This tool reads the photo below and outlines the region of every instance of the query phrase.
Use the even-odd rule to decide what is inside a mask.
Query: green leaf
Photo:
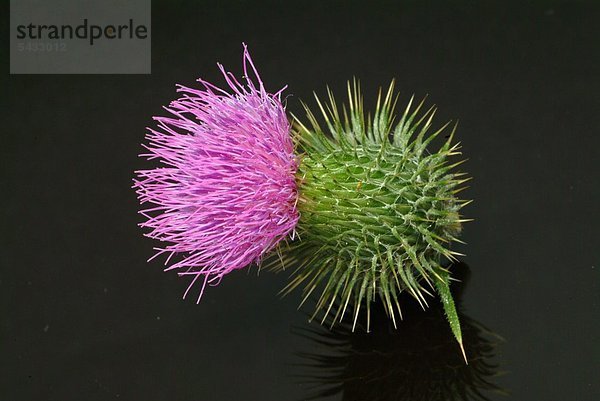
[[[443,279],[442,281],[436,279],[436,287],[442,301],[445,313],[453,334],[459,345],[466,363],[468,363],[462,340],[462,334],[459,320],[454,301],[451,294],[449,286],[449,274],[445,271],[440,271],[439,274]]]

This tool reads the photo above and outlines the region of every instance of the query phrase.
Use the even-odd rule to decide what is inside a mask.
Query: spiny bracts
[[[384,96],[380,90],[373,116],[365,116],[359,84],[348,84],[348,104],[339,109],[333,94],[328,90],[328,103],[324,103],[315,95],[322,123],[306,105],[308,124],[295,117],[295,140],[301,159],[297,173],[299,221],[297,231],[300,239],[290,244],[283,266],[293,261],[295,265],[291,281],[283,292],[288,292],[299,286],[304,286],[304,302],[316,291],[321,293],[316,302],[315,317],[320,311],[323,322],[333,313],[333,321],[341,321],[350,305],[355,326],[361,307],[366,309],[367,328],[370,320],[370,305],[378,296],[394,323],[402,314],[398,297],[401,291],[407,291],[425,307],[431,290],[437,291],[443,300],[455,337],[461,342],[460,326],[449,290],[449,271],[442,266],[443,259],[454,260],[456,253],[449,249],[450,242],[457,241],[463,221],[458,211],[467,203],[456,198],[467,178],[454,170],[461,162],[454,162],[453,156],[459,155],[459,144],[452,144],[454,128],[439,149],[431,151],[428,146],[447,129],[448,124],[430,133],[435,107],[423,112],[423,101],[413,108],[411,100],[399,120],[395,123],[395,108],[397,100],[393,81]]]

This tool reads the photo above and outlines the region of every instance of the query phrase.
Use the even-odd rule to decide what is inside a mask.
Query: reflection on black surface
[[[300,335],[309,338],[317,347],[317,351],[301,353],[302,365],[308,369],[307,382],[313,386],[310,400],[341,394],[341,399],[346,401],[421,400],[485,400],[491,392],[503,392],[493,381],[499,367],[492,361],[496,345],[501,339],[478,322],[462,313],[461,298],[470,271],[464,263],[452,266],[453,275],[462,281],[454,284],[453,289],[462,326],[465,349],[470,364],[466,365],[444,315],[442,305],[432,300],[426,312],[408,298],[402,303],[404,319],[395,329],[380,304],[373,307],[370,333],[358,327],[353,334],[351,323],[334,326],[333,331],[316,324],[300,330]]]

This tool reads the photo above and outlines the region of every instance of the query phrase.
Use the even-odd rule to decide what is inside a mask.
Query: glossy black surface
[[[330,399],[451,399],[463,390],[474,400],[473,384],[485,379],[507,393],[481,390],[493,400],[598,400],[600,235],[599,98],[599,9],[596,4],[536,1],[532,4],[404,3],[289,4],[236,2],[227,5],[175,2],[154,3],[152,76],[8,76],[7,50],[3,48],[0,218],[2,222],[0,264],[0,400],[302,400],[334,387]],[[206,292],[200,305],[180,299],[187,282],[161,270],[161,262],[145,263],[152,254],[152,242],[141,236],[136,196],[130,188],[134,170],[145,165],[137,157],[147,124],[175,94],[175,83],[192,84],[197,76],[222,84],[215,62],[219,61],[239,74],[242,41],[247,42],[269,90],[289,84],[288,110],[300,112],[299,99],[310,99],[312,90],[323,92],[326,84],[341,93],[348,78],[360,77],[367,100],[394,76],[405,103],[411,94],[426,95],[439,107],[437,123],[459,117],[458,137],[469,160],[464,167],[474,178],[465,196],[476,200],[464,213],[476,220],[465,227],[461,250],[472,273],[460,297],[465,324],[475,324],[467,350],[482,357],[467,367],[463,366],[436,308],[425,314],[406,301],[409,312],[403,333],[392,333],[384,320],[370,336],[337,331],[331,334],[305,322],[308,310],[297,311],[299,293],[280,300],[277,294],[287,281],[285,275],[239,271]],[[436,398],[429,381],[448,389]],[[316,341],[329,335],[338,346],[325,346]],[[455,366],[459,376],[448,376],[448,366]],[[2,32],[7,38],[7,21],[3,21]],[[493,333],[478,331],[481,324]]]

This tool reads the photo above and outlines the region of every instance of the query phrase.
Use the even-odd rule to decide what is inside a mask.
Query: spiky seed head
[[[426,294],[436,290],[442,294],[448,286],[448,272],[441,264],[444,258],[453,259],[455,254],[448,247],[460,234],[462,220],[459,212],[465,203],[456,197],[465,179],[462,174],[456,172],[453,157],[460,154],[458,144],[453,143],[453,128],[439,149],[431,150],[431,142],[446,132],[447,124],[435,131],[431,130],[435,107],[423,111],[423,101],[415,106],[412,98],[398,120],[395,114],[396,98],[393,81],[385,94],[380,91],[374,115],[365,116],[359,84],[348,84],[348,103],[340,109],[332,93],[328,89],[328,102],[324,103],[315,95],[321,120],[306,106],[308,124],[295,117],[295,136],[301,159],[297,174],[299,193],[298,209],[301,216],[297,230],[301,240],[291,244],[290,258],[298,263],[286,291],[304,285],[304,301],[316,290],[321,292],[316,305],[315,315],[322,311],[323,322],[331,312],[340,321],[349,308],[355,325],[362,307],[366,307],[368,328],[370,303],[379,297],[393,321],[402,316],[398,295],[406,290],[423,305],[427,304]],[[446,300],[448,314],[452,314],[452,299],[449,295]],[[460,341],[460,326],[454,331]]]
[[[296,207],[297,191],[295,179],[297,164],[290,132],[290,125],[280,98],[282,91],[272,94],[266,91],[247,50],[244,45],[243,65],[245,84],[240,83],[219,64],[220,69],[232,93],[199,79],[204,88],[196,89],[179,86],[178,91],[183,95],[165,108],[172,116],[154,118],[158,124],[158,129],[149,129],[144,147],[149,151],[141,156],[160,161],[160,166],[153,169],[137,171],[134,187],[144,208],[140,212],[146,219],[140,226],[150,229],[148,237],[165,242],[165,246],[158,249],[157,255],[167,254],[168,270],[178,270],[180,275],[192,278],[186,294],[197,280],[202,277],[199,300],[206,284],[217,284],[226,273],[257,263],[284,238],[293,231],[299,217]]]

